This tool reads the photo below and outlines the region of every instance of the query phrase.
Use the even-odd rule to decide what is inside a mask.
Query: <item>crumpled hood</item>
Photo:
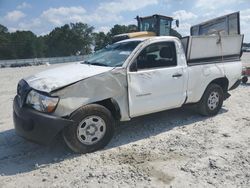
[[[29,84],[29,86],[37,90],[45,92],[50,92],[70,84],[89,77],[106,72],[114,68],[110,67],[107,67],[90,65],[78,63],[68,65],[59,67],[47,70],[34,75],[28,77],[23,79]]]

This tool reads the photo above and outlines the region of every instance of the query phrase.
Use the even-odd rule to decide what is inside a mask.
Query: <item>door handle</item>
[[[173,75],[171,76],[173,77],[181,77],[183,75],[181,73],[177,73]]]

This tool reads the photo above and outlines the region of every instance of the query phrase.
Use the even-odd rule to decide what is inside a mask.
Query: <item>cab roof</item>
[[[172,36],[152,36],[148,37],[144,37],[136,38],[126,39],[115,43],[131,42],[129,41],[133,42],[131,41],[142,41],[140,42],[147,40],[152,39],[150,40],[155,40],[166,39],[164,40],[169,39],[176,39],[176,37]]]

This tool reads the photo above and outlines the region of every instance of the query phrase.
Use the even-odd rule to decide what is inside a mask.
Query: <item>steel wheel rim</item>
[[[80,142],[86,145],[92,145],[96,143],[102,139],[105,134],[106,130],[106,124],[104,120],[101,117],[97,116],[89,116],[85,118],[79,123],[77,130],[77,137]]]
[[[218,106],[219,105],[219,101],[220,97],[218,92],[213,91],[213,93],[212,91],[208,98],[207,105],[208,103],[208,108],[211,110],[215,110]]]

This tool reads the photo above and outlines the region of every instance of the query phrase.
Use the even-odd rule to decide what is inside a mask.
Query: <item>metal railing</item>
[[[49,64],[66,63],[71,62],[82,61],[84,58],[84,56],[69,56],[65,57],[60,57],[42,58],[27,59],[23,59],[5,60],[0,60],[0,68],[9,67],[16,67],[27,66],[38,65]]]

